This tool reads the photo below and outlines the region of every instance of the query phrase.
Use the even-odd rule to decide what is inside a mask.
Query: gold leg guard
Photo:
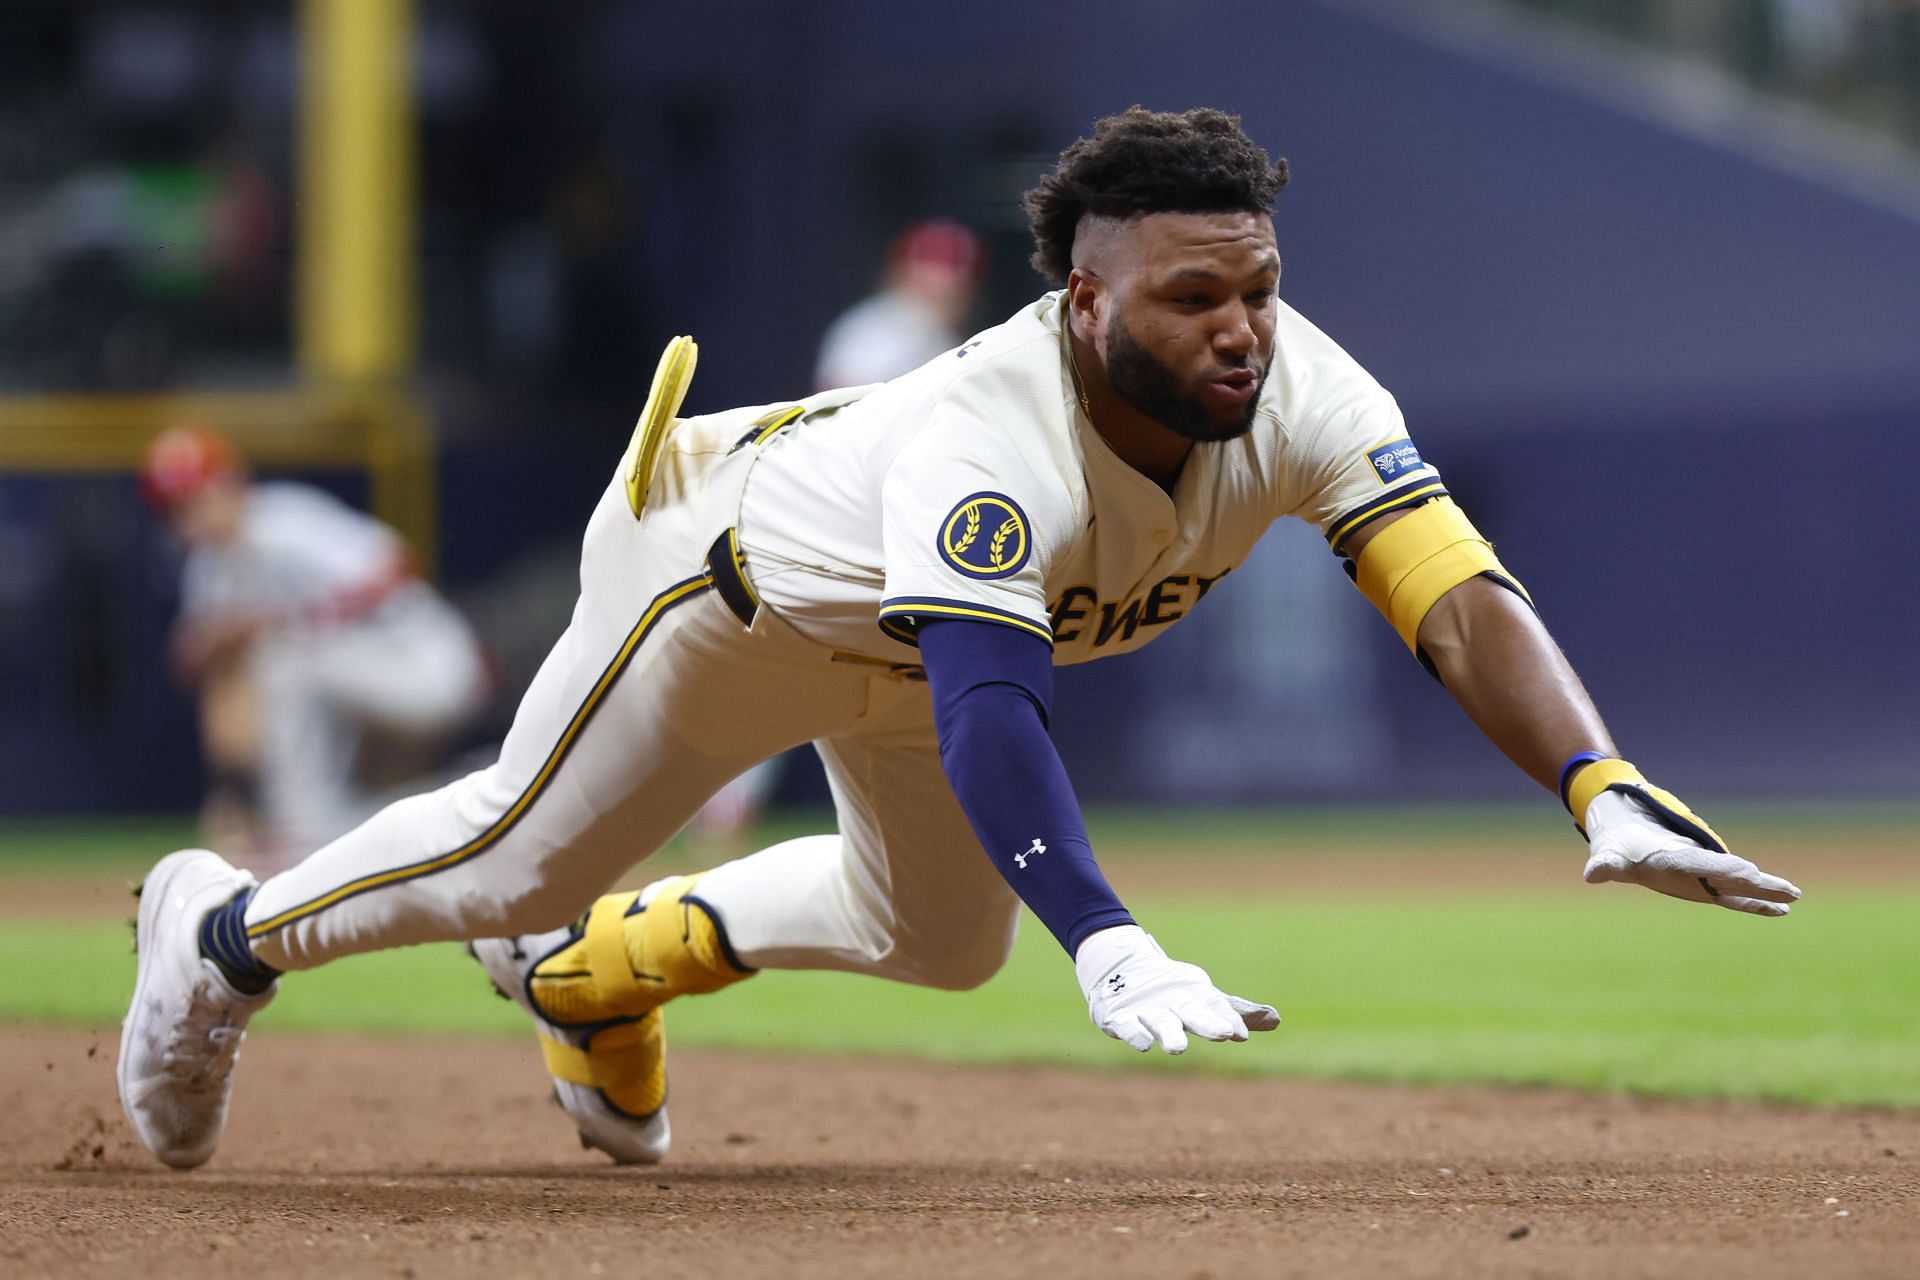
[[[614,1105],[633,1116],[651,1115],[665,1100],[663,1003],[678,996],[711,992],[750,976],[755,971],[737,963],[714,914],[692,893],[698,877],[676,877],[663,884],[646,906],[636,909],[638,893],[610,894],[594,903],[580,937],[536,966],[529,989],[543,1017],[556,1024],[590,1029],[577,1045],[542,1034],[541,1041],[549,1073],[564,1080],[600,1089]]]
[[[543,1034],[538,1037],[548,1073],[556,1078],[599,1089],[613,1106],[635,1119],[651,1117],[666,1102],[663,1014],[657,1011],[634,1022],[618,1023],[592,1034],[583,1049]]]
[[[530,989],[543,1015],[558,1023],[579,1024],[642,1016],[677,996],[713,992],[754,973],[736,962],[711,911],[691,893],[699,878],[693,875],[667,881],[647,906],[636,910],[637,893],[607,895],[593,905],[580,938],[536,966]]]

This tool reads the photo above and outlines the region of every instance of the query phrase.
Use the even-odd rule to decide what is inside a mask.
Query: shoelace
[[[221,1005],[202,1002],[197,992],[186,1017],[176,1026],[163,1059],[172,1074],[181,1078],[180,1082],[189,1089],[203,1090],[219,1086],[230,1073],[239,1047],[245,1036],[244,1028],[232,1025],[231,1010]]]

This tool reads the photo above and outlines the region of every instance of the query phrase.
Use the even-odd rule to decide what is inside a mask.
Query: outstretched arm
[[[1002,875],[1072,956],[1094,1023],[1107,1034],[1145,1052],[1157,1040],[1169,1054],[1185,1050],[1188,1031],[1211,1040],[1245,1040],[1250,1030],[1272,1030],[1280,1020],[1273,1008],[1219,992],[1202,969],[1169,958],[1124,909],[1094,859],[1073,792],[1048,731],[1053,655],[1044,639],[985,621],[943,620],[924,623],[917,638],[931,687],[943,769],[981,844]]]
[[[1607,730],[1578,677],[1525,599],[1483,576],[1461,583],[1438,601],[1418,629],[1419,643],[1443,684],[1486,737],[1530,777],[1549,790],[1558,790],[1560,768],[1578,753],[1591,751],[1610,758],[1618,753]]]
[[[1633,766],[1620,759],[1609,733],[1579,679],[1523,595],[1504,577],[1489,576],[1488,570],[1448,587],[1414,623],[1415,649],[1483,733],[1526,774],[1560,796],[1591,845],[1584,876],[1590,884],[1619,879],[1672,895],[1765,916],[1785,915],[1799,888],[1730,853],[1719,835],[1673,795],[1649,784]],[[1385,516],[1348,543],[1348,554],[1364,565],[1368,544],[1411,511]],[[1396,625],[1410,624],[1403,612]]]

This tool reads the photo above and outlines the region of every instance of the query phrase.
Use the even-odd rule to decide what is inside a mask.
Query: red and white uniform
[[[256,620],[262,628],[248,652],[259,720],[261,809],[271,841],[305,851],[349,829],[370,812],[374,801],[354,783],[355,748],[368,730],[429,740],[448,733],[479,711],[487,694],[487,675],[477,642],[459,614],[413,573],[405,546],[391,529],[319,489],[295,483],[265,482],[249,486],[237,535],[229,545],[196,547],[188,557],[183,580],[183,610],[187,624],[227,617]]]
[[[956,334],[931,305],[903,291],[885,290],[860,301],[836,318],[823,337],[815,372],[815,385],[823,388],[870,384],[884,381],[916,367],[956,346],[964,331]]]

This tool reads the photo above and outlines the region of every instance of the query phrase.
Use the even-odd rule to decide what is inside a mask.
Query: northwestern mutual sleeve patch
[[[1380,445],[1368,451],[1367,456],[1382,485],[1389,485],[1409,473],[1420,469],[1425,465],[1415,445],[1407,438],[1401,438]]]

